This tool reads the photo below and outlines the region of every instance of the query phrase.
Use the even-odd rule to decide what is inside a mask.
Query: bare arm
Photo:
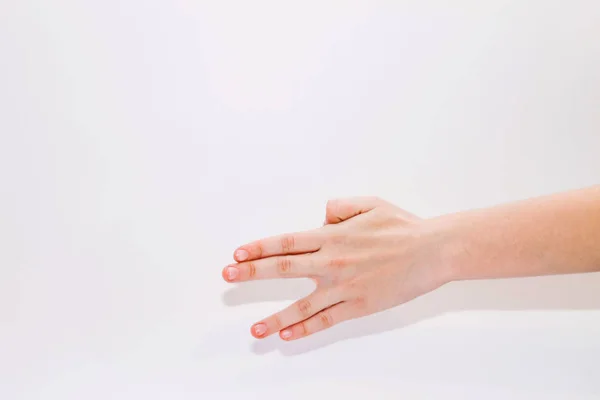
[[[546,196],[503,205],[486,209],[470,211],[442,217],[430,222],[446,225],[449,233],[447,246],[449,267],[453,268],[456,279],[498,278],[600,271],[600,186],[589,188]]]
[[[292,233],[259,240],[239,247],[234,254],[236,262],[222,269],[223,278],[230,283],[262,279],[295,278],[312,278],[317,285],[314,292],[281,311],[254,324],[250,332],[261,339],[277,332],[283,340],[292,340],[304,337],[349,319],[358,318],[402,304],[454,280],[518,277],[600,271],[600,186],[428,219],[422,219],[378,198],[355,198],[330,201],[327,206],[325,226],[311,231]]]

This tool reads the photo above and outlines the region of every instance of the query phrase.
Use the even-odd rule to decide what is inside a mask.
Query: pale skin
[[[261,339],[276,334],[288,341],[305,337],[347,320],[358,318],[394,307],[440,287],[452,281],[581,273],[600,271],[600,185],[496,206],[425,219],[420,218],[379,198],[364,197],[332,200],[327,203],[325,225],[317,229],[266,238],[243,245],[234,252],[235,263],[223,268],[222,276],[228,282],[286,278],[312,278],[316,284],[316,290],[277,313],[255,323],[251,328],[252,336]]]

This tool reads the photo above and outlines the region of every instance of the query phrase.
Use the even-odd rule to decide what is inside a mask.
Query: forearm
[[[600,270],[600,187],[597,187],[424,220],[378,198],[362,198],[342,199],[328,202],[325,226],[314,230],[265,238],[240,246],[234,253],[236,262],[224,268],[221,275],[230,283],[261,279],[304,277],[313,279],[317,286],[314,292],[277,313],[254,324],[252,330],[254,337],[263,338],[279,331],[283,340],[294,340],[328,328],[337,323],[381,311],[406,302],[435,289],[452,280],[488,278],[501,278],[595,271]]]
[[[600,186],[531,199],[485,209],[464,212],[438,218],[435,222],[443,226],[445,244],[444,257],[453,279],[503,278],[600,271]]]

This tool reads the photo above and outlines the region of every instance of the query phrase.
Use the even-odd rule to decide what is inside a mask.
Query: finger
[[[327,290],[320,290],[318,289],[308,296],[294,303],[285,309],[253,325],[251,331],[253,336],[257,338],[263,338],[280,331],[285,328],[307,319],[326,308],[343,300],[339,289],[332,288]]]
[[[310,252],[309,254],[294,255],[288,256],[277,256],[230,265],[224,268],[222,274],[223,278],[229,282],[239,282],[257,280],[287,278],[314,277],[322,275],[326,261],[321,259]]]
[[[339,323],[353,318],[356,314],[351,302],[341,302],[323,310],[306,320],[293,325],[285,329],[280,332],[280,337],[285,340],[296,340],[329,328]]]
[[[281,255],[300,254],[318,251],[322,243],[322,236],[315,231],[306,231],[297,233],[281,235],[263,239],[241,246],[234,252],[234,259],[239,262],[254,260],[274,256]]]
[[[353,197],[351,198],[329,200],[326,207],[326,213],[325,224],[333,224],[341,222],[363,213],[370,211],[375,208],[381,206],[389,204],[383,200],[376,197]]]

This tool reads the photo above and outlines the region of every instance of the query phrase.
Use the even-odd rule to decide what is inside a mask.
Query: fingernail
[[[247,251],[242,249],[235,251],[235,257],[237,261],[243,261],[247,259],[249,255]]]
[[[281,331],[281,337],[284,339],[289,339],[292,335],[292,331],[288,329]]]
[[[257,336],[262,336],[266,331],[267,330],[266,325],[261,323],[254,326],[254,331]]]
[[[226,270],[226,272],[228,280],[233,280],[238,277],[239,272],[237,268],[233,267],[228,267]]]

